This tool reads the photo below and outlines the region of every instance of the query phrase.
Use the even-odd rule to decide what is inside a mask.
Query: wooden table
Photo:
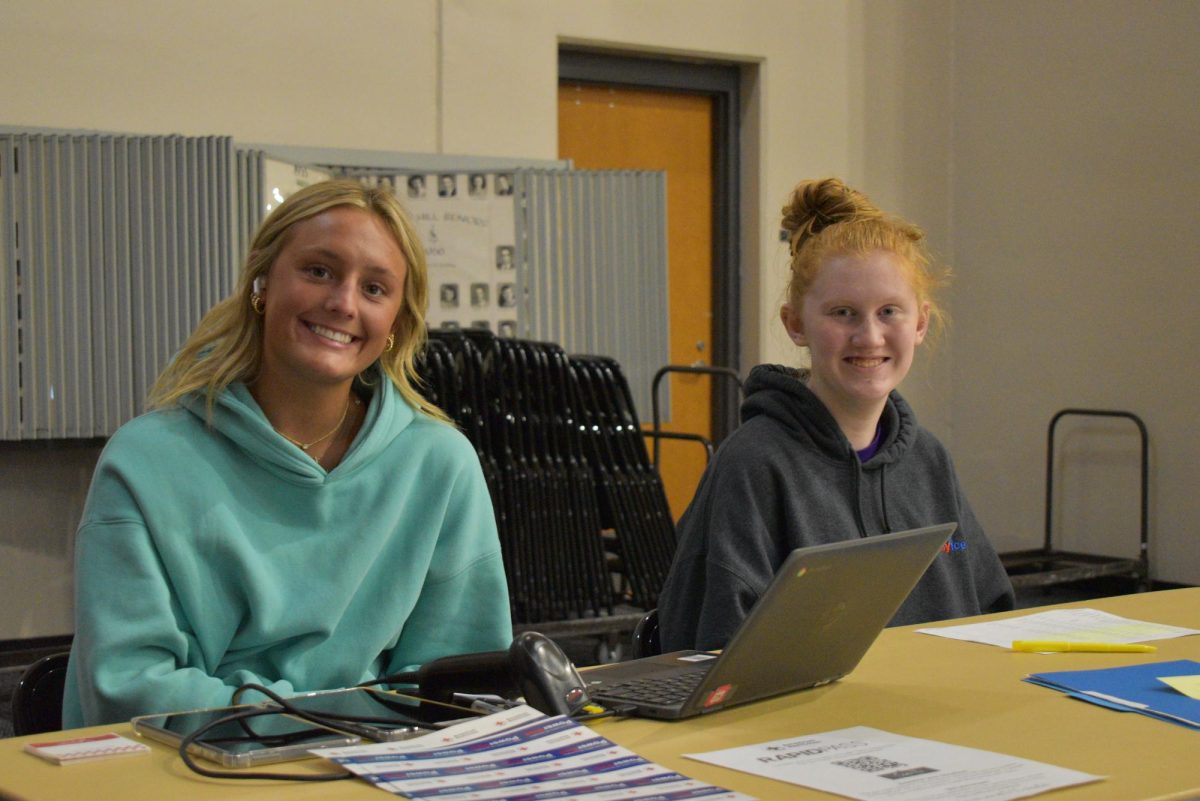
[[[599,733],[645,757],[693,777],[764,799],[828,799],[834,796],[685,759],[681,755],[860,725],[1028,758],[1107,777],[1106,781],[1053,792],[1054,801],[1081,799],[1200,799],[1200,732],[1134,714],[1111,711],[1019,680],[1030,672],[1094,668],[1185,658],[1200,659],[1200,636],[1161,641],[1157,654],[1020,654],[993,647],[925,635],[906,627],[885,630],[853,675],[833,685],[739,707],[689,721],[605,720],[592,724]],[[82,798],[119,801],[134,799],[366,799],[383,797],[378,790],[357,781],[311,784],[213,780],[192,775],[171,749],[154,744],[151,755],[58,767],[21,753],[25,742],[49,739],[46,734],[0,741],[0,798],[29,800]],[[1200,629],[1200,592],[1199,588],[1130,595],[1063,605],[1091,607],[1134,618]],[[73,735],[113,731],[135,737],[127,724],[80,730]],[[314,760],[281,768],[296,771],[321,771],[329,767]],[[1022,612],[971,619],[986,620]]]

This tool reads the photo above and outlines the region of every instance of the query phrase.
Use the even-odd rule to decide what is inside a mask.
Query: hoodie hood
[[[390,385],[390,380],[375,366],[372,383],[356,382],[355,389],[361,397],[369,398],[364,421],[343,460],[329,473],[310,456],[276,432],[244,383],[235,382],[219,395],[213,409],[211,429],[232,442],[265,469],[292,483],[318,485],[355,472],[370,462],[412,423],[416,413]],[[196,392],[181,399],[179,405],[202,421],[207,419],[204,393]]]
[[[806,382],[808,371],[768,364],[754,367],[745,383],[746,398],[741,408],[741,418],[743,423],[757,416],[765,416],[778,422],[785,431],[831,459],[839,460],[852,459],[857,464],[857,456],[852,446],[827,408],[808,388]],[[878,451],[862,467],[867,470],[877,469],[896,461],[910,448],[917,435],[917,423],[910,407],[898,393],[894,391],[889,395],[881,420],[884,435]]]

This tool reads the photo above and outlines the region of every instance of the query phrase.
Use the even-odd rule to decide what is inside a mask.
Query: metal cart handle
[[[698,439],[705,445],[709,459],[712,454],[712,445],[699,435],[671,436],[661,431],[659,396],[659,386],[663,378],[669,373],[702,374],[731,379],[736,385],[740,396],[744,394],[742,382],[737,372],[731,368],[723,367],[683,365],[666,365],[656,372],[652,381],[652,431],[647,434],[653,438],[653,458],[655,469],[661,473],[660,460],[660,443],[663,438],[680,439]]]
[[[1052,417],[1048,431],[1045,520],[1045,537],[1044,544],[1046,552],[1052,551],[1052,516],[1055,437],[1056,426],[1061,419],[1068,416],[1078,416],[1123,418],[1131,421],[1137,426],[1140,437],[1140,498],[1141,502],[1140,515],[1140,559],[1146,571],[1144,575],[1149,575],[1148,530],[1148,433],[1144,422],[1136,415],[1128,411],[1073,408],[1068,408],[1059,411]]]

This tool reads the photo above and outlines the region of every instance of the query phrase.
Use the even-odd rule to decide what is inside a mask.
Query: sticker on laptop
[[[735,691],[734,685],[730,684],[723,684],[710,692],[705,698],[703,704],[704,708],[714,707],[725,703],[731,699]]]
[[[718,658],[716,654],[702,653],[698,653],[696,654],[678,657],[678,661],[687,662],[697,662],[710,660]]]

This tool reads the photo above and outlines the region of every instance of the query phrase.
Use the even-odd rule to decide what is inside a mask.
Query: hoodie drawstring
[[[862,473],[861,464],[856,455],[852,455],[851,466],[854,489],[854,511],[860,537],[867,537],[867,532],[862,507],[861,491]]]
[[[884,533],[892,533],[892,529],[888,517],[888,513],[886,497],[886,464],[880,466],[880,490],[882,513],[884,528]]]
[[[861,488],[863,472],[861,465],[856,456],[850,467],[853,472],[854,494],[855,502],[854,507],[855,517],[860,537],[868,537],[862,506]],[[893,533],[888,514],[886,495],[886,464],[880,466],[880,500],[884,534]]]

